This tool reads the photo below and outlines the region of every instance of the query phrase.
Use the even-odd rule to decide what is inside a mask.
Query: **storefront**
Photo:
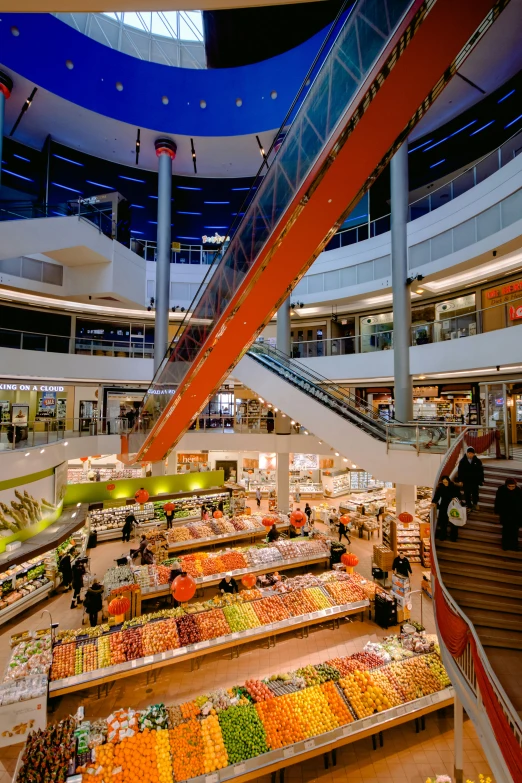
[[[75,387],[64,385],[50,381],[44,384],[3,381],[0,385],[0,409],[1,423],[6,424],[10,423],[16,415],[20,421],[22,415],[26,422],[35,422],[35,430],[43,429],[50,426],[57,425],[58,421],[67,423],[66,428],[71,429],[74,413]]]
[[[75,353],[80,354],[140,358],[152,358],[154,341],[154,327],[144,323],[88,320],[77,318],[76,322],[75,343]]]
[[[484,332],[518,325],[522,323],[522,278],[517,278],[507,282],[503,282],[496,286],[482,291],[483,322],[482,327]]]

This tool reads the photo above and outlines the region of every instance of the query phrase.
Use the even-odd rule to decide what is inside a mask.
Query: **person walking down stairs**
[[[503,485],[498,488],[496,495],[494,509],[495,513],[499,515],[502,528],[502,549],[505,551],[519,551],[518,542],[519,530],[522,525],[522,489],[517,484],[515,478],[508,478]]]
[[[465,499],[466,505],[469,510],[478,510],[479,494],[479,487],[484,484],[484,470],[482,461],[476,455],[475,448],[469,447],[466,451],[466,453],[459,463],[458,470],[458,479],[463,485]]]

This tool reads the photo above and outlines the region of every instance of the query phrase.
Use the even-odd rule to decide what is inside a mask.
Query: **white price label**
[[[162,652],[161,655],[161,660],[165,660],[166,658],[167,657],[165,652]]]
[[[325,611],[326,615],[327,613],[328,615],[333,613],[333,608],[327,608]]]
[[[239,637],[239,633],[235,632],[237,633],[232,633],[231,636],[232,639],[237,639]]]
[[[234,768],[234,775],[240,775],[245,773],[246,769],[246,766],[244,763],[237,765]]]
[[[144,658],[144,665],[150,664],[153,662],[154,658],[153,654]]]
[[[284,758],[288,758],[293,756],[295,752],[295,751],[294,747],[290,746],[291,747],[284,748],[283,753]]]
[[[344,737],[348,736],[351,732],[352,729],[350,725],[343,727],[342,735]]]
[[[218,777],[217,773],[216,773],[209,775],[205,776],[205,783],[218,783]]]
[[[305,750],[310,750],[314,748],[315,747],[315,743],[314,740],[309,740],[305,742],[304,745]]]
[[[132,660],[131,665],[132,668],[136,668],[137,664],[137,661],[136,660]]]
[[[204,648],[210,646],[210,641],[208,640],[201,642],[199,645],[200,648]]]

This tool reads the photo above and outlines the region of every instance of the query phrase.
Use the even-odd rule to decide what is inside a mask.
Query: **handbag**
[[[467,514],[466,507],[461,504],[460,501],[455,498],[449,503],[447,512],[450,523],[456,526],[460,527],[465,525],[467,520]]]

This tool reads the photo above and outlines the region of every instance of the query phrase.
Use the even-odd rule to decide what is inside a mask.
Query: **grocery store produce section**
[[[262,525],[263,515],[243,515],[230,518],[211,519],[205,522],[196,522],[176,527],[163,533],[170,552],[198,547],[205,544],[220,543],[224,541],[233,541],[266,535],[268,529]],[[277,530],[286,530],[290,524],[287,516],[271,513],[271,517],[275,519]]]
[[[328,572],[317,577],[310,574],[290,579],[266,590],[246,590],[236,595],[225,594],[202,603],[192,603],[133,618],[118,626],[103,625],[87,629],[59,631],[53,653],[49,691],[52,696],[83,689],[122,677],[202,656],[211,651],[233,647],[296,629],[362,612],[369,606],[364,580],[358,575],[349,576],[341,572]]]
[[[264,774],[352,741],[362,734],[374,733],[451,704],[453,693],[433,636],[414,633],[400,638],[390,637],[379,644],[368,643],[362,652],[261,679],[248,679],[244,684],[215,690],[190,701],[170,706],[159,703],[139,712],[131,708],[118,709],[107,718],[93,721],[68,719],[30,736],[15,773],[15,783],[46,780],[65,781],[76,774],[80,783],[133,783],[138,780],[148,783],[180,783],[189,779],[203,783],[252,779],[254,773]]]

